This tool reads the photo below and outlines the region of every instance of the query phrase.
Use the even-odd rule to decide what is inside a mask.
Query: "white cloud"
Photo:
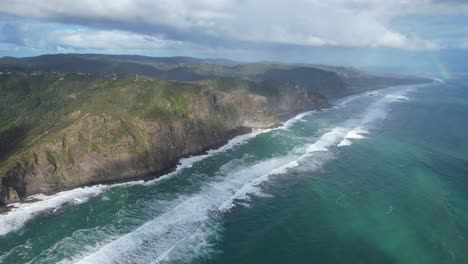
[[[256,43],[270,43],[312,46],[385,47],[414,50],[419,49],[434,49],[439,48],[438,44],[413,34],[409,36],[391,27],[389,22],[392,17],[404,14],[468,13],[468,4],[453,4],[446,1],[422,0],[396,0],[392,1],[380,0],[299,0],[295,1],[269,0],[163,0],[156,1],[144,0],[71,0],[67,1],[57,0],[1,0],[0,5],[2,12],[19,16],[63,23],[87,25],[97,30],[62,32],[63,36],[57,36],[57,41],[69,46],[83,48],[103,48],[106,44],[116,45],[121,48],[132,48],[138,46],[144,48],[157,48],[165,45],[169,39],[178,39],[184,42],[195,42],[201,45],[218,45],[238,41]],[[112,38],[116,41],[106,41]],[[129,31],[135,33],[123,33]]]
[[[108,31],[102,30],[76,29],[78,30],[59,30],[53,31],[47,34],[40,39],[39,46],[42,48],[50,48],[51,46],[62,47],[66,47],[78,49],[107,49],[111,48],[116,49],[157,49],[166,48],[169,46],[179,45],[183,42],[177,41],[167,40],[162,37],[138,34],[115,30]],[[29,46],[34,44],[31,42],[38,41],[35,39],[29,40]]]

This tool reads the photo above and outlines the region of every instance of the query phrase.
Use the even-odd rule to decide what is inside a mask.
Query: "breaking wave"
[[[104,191],[109,186],[99,185],[94,186],[74,189],[73,190],[61,192],[53,195],[48,196],[40,194],[29,197],[29,200],[34,200],[33,202],[19,203],[12,204],[13,208],[8,212],[6,214],[0,215],[0,235],[4,235],[20,228],[28,221],[40,213],[46,211],[54,211],[66,204],[81,204],[85,202],[90,198],[98,195]]]
[[[63,263],[185,263],[190,262],[196,257],[212,254],[214,250],[213,244],[217,242],[222,229],[220,218],[238,205],[248,204],[254,196],[265,196],[264,183],[275,177],[280,177],[303,165],[307,165],[307,169],[313,171],[319,168],[342,147],[351,145],[353,141],[368,138],[379,121],[387,117],[389,103],[402,101],[411,88],[383,93],[374,93],[375,101],[356,118],[333,124],[314,140],[306,142],[285,154],[274,156],[252,163],[242,159],[232,160],[220,168],[215,175],[201,185],[200,189],[193,193],[180,193],[163,212],[127,234],[117,237],[109,237],[101,244],[88,248],[63,261]],[[50,196],[37,196],[43,200],[29,204],[20,204],[6,215],[0,217],[0,235],[5,234],[19,227],[40,212],[56,208],[68,203],[82,203],[91,197],[98,195],[108,188],[115,187],[99,185],[65,192]],[[275,130],[267,129],[236,137],[219,149],[209,151],[203,155],[182,159],[174,172],[148,182],[137,181],[129,184],[151,184],[174,176],[184,169],[213,155],[224,152],[245,143],[260,134]],[[306,112],[287,121],[281,128],[288,128],[315,112]],[[353,96],[339,102],[338,106],[343,106],[360,98],[360,96]]]

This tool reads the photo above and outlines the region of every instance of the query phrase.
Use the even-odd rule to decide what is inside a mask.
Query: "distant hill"
[[[328,107],[332,100],[351,94],[392,85],[417,83],[431,81],[417,77],[395,76],[372,76],[355,69],[322,65],[303,65],[268,63],[241,63],[220,59],[200,59],[185,57],[150,57],[126,55],[71,54],[59,54],[25,58],[0,58],[0,205],[20,200],[32,194],[41,193],[50,193],[85,185],[137,179],[157,176],[176,165],[179,158],[189,155],[194,155],[218,146],[234,136],[252,129],[276,126],[280,120],[300,112]]]
[[[223,59],[203,59],[187,57],[152,57],[133,55],[74,54],[56,54],[22,58],[5,57],[0,59],[0,71],[16,71],[29,73],[41,72],[86,73],[101,75],[117,74],[122,75],[141,75],[165,80],[184,81],[195,81],[213,79],[221,77],[230,77],[256,81],[263,80],[274,80],[305,85],[309,91],[333,98],[348,94],[347,88],[352,88],[352,93],[360,89],[365,90],[377,85],[381,87],[393,82],[418,82],[422,79],[405,76],[373,76],[353,68],[322,65],[292,64],[276,63],[241,63]]]

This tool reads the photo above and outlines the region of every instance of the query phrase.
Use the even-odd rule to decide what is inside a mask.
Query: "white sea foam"
[[[178,174],[183,169],[192,167],[194,163],[201,161],[211,156],[225,152],[237,146],[244,144],[250,140],[261,134],[269,132],[275,129],[258,129],[250,133],[234,137],[230,140],[224,145],[217,149],[208,150],[205,154],[193,156],[186,158],[180,159],[178,165],[174,171],[170,173],[166,174],[162,176],[146,182],[140,182],[145,185],[150,185],[160,181],[169,179]]]
[[[339,108],[347,105],[347,104],[352,102],[362,96],[362,94],[357,94],[355,95],[349,96],[344,98],[337,101],[336,102],[334,106],[335,108]]]
[[[359,126],[353,129],[348,132],[347,133],[343,139],[338,145],[338,147],[347,146],[351,145],[353,139],[362,139],[367,137],[365,135],[369,133],[370,132],[366,130]]]
[[[383,120],[387,117],[388,113],[388,109],[389,103],[396,102],[405,102],[409,100],[406,94],[414,89],[413,87],[404,87],[396,91],[385,94],[386,93],[379,93],[380,98],[372,104],[368,108],[364,113],[359,124],[352,129],[348,131],[344,137],[337,146],[340,147],[348,146],[352,145],[353,140],[366,138],[366,135],[370,133],[369,130],[374,126],[377,121]]]
[[[224,152],[236,146],[241,145],[260,134],[274,130],[272,129],[260,129],[253,132],[235,137],[227,142],[228,143],[217,149],[210,150],[205,154],[181,159],[175,171],[162,176],[150,181],[146,181],[141,180],[115,184],[111,185],[99,185],[88,187],[78,188],[68,191],[61,192],[53,195],[47,195],[39,194],[31,196],[26,199],[30,200],[37,199],[38,201],[27,203],[16,203],[9,205],[14,208],[6,213],[0,215],[0,236],[22,227],[28,221],[43,211],[52,210],[56,210],[66,204],[78,204],[86,202],[89,197],[98,195],[104,190],[109,188],[141,184],[148,185],[170,178],[176,175],[182,170],[190,167],[195,163],[207,158],[213,155]]]
[[[15,207],[5,214],[0,215],[0,235],[4,235],[20,228],[28,221],[40,213],[49,210],[56,210],[65,204],[80,204],[86,202],[91,197],[99,195],[108,186],[100,185],[74,189],[73,190],[61,192],[53,195],[48,196],[40,194],[31,196],[29,199],[37,199],[38,201],[27,203],[16,203],[11,205]]]
[[[326,133],[316,142],[308,147],[307,151],[308,153],[320,151],[328,151],[329,147],[334,145],[342,139],[345,134],[346,136],[346,129],[341,127],[335,127],[335,128],[331,130],[332,131]]]
[[[366,130],[361,128],[362,127],[358,127],[348,132],[345,137],[347,139],[361,139],[366,137],[362,134],[365,134],[370,133]]]
[[[377,91],[372,91],[365,94],[368,96],[375,96],[379,95],[379,92]]]
[[[244,200],[249,201],[249,195],[253,195],[255,194],[259,196],[262,194],[261,190],[259,186],[262,183],[268,180],[270,176],[278,174],[282,174],[286,173],[288,169],[296,168],[299,164],[297,160],[293,160],[289,162],[276,168],[246,184],[232,195],[229,199],[225,200],[217,209],[224,212],[231,210],[235,205],[235,200]]]
[[[298,122],[300,121],[304,121],[304,119],[305,117],[310,115],[314,113],[316,113],[316,111],[306,111],[308,112],[304,112],[297,115],[283,123],[283,125],[279,128],[282,129],[288,129]]]
[[[349,134],[351,130],[341,127],[337,127],[322,135],[316,142],[308,146],[304,146],[302,155],[298,155],[295,151],[285,156],[268,159],[253,165],[247,166],[241,162],[231,162],[219,170],[224,174],[219,176],[219,181],[208,183],[198,193],[188,196],[182,196],[178,198],[177,205],[172,209],[146,223],[135,230],[95,250],[83,253],[67,261],[81,263],[100,263],[129,262],[136,263],[185,262],[190,262],[190,258],[200,254],[209,248],[209,239],[219,231],[212,222],[216,220],[211,216],[220,213],[226,213],[238,204],[244,204],[249,201],[251,196],[263,196],[261,184],[268,181],[274,175],[281,175],[296,167],[307,159],[328,151],[328,148],[335,145],[348,134],[354,138],[360,131],[356,130],[354,134]],[[327,159],[318,160],[316,165],[320,165]]]
[[[299,121],[304,120],[304,116],[305,117],[317,111],[308,111],[299,114],[288,120],[284,122],[282,126],[276,128],[262,129],[256,129],[250,133],[242,135],[237,136],[228,141],[226,144],[216,149],[208,150],[205,154],[192,156],[187,158],[183,158],[179,160],[179,163],[174,172],[172,172],[152,180],[144,182],[142,181],[129,182],[126,184],[141,184],[148,185],[164,180],[166,180],[178,174],[182,170],[186,168],[190,168],[195,163],[203,160],[214,155],[222,153],[233,148],[244,144],[261,134],[270,132],[279,129],[286,129],[290,127]]]
[[[390,94],[385,96],[387,97],[386,98],[391,100],[389,101],[398,102],[404,102],[409,101],[409,98],[406,96],[399,94]]]
[[[352,142],[351,141],[347,139],[343,139],[338,145],[338,147],[348,146],[352,145]]]
[[[267,175],[277,174],[295,165],[293,156],[288,156],[269,159],[250,166],[241,166],[234,171],[216,181],[206,184],[200,192],[191,195],[181,196],[177,199],[174,207],[131,232],[97,249],[82,253],[74,258],[64,261],[64,263],[74,262],[81,263],[113,263],[117,262],[148,263],[155,260],[163,261],[174,260],[179,263],[189,262],[186,258],[193,257],[193,254],[183,254],[188,250],[196,255],[200,252],[193,252],[206,248],[202,245],[209,245],[209,238],[218,231],[213,228],[213,213],[230,209],[236,200],[245,198],[249,194],[255,194],[255,186],[267,179]],[[177,257],[172,253],[177,250]]]
[[[213,155],[221,153],[243,144],[254,138],[260,134],[269,132],[274,129],[258,129],[250,133],[234,137],[234,138],[230,140],[224,145],[219,148],[210,150],[206,154],[198,155],[181,159],[179,163],[178,169],[182,169],[184,168],[191,167],[194,163],[202,160]]]

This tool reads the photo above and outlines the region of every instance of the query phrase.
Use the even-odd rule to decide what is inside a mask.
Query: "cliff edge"
[[[13,202],[21,200],[32,194],[43,193],[48,194],[76,187],[94,184],[126,181],[158,176],[174,167],[181,157],[198,154],[206,150],[217,147],[236,135],[249,131],[253,128],[268,128],[278,124],[278,114],[293,113],[326,107],[328,103],[324,97],[310,94],[303,86],[264,82],[256,83],[231,79],[223,79],[198,83],[182,83],[143,78],[136,80],[128,78],[119,80],[82,81],[92,92],[75,91],[72,95],[66,95],[64,100],[74,104],[76,99],[82,102],[64,112],[56,124],[34,139],[29,141],[24,148],[4,161],[1,182],[0,203],[4,205]],[[74,76],[65,75],[56,79],[49,77],[52,82],[62,82]],[[20,79],[27,79],[29,76],[15,76]]]

